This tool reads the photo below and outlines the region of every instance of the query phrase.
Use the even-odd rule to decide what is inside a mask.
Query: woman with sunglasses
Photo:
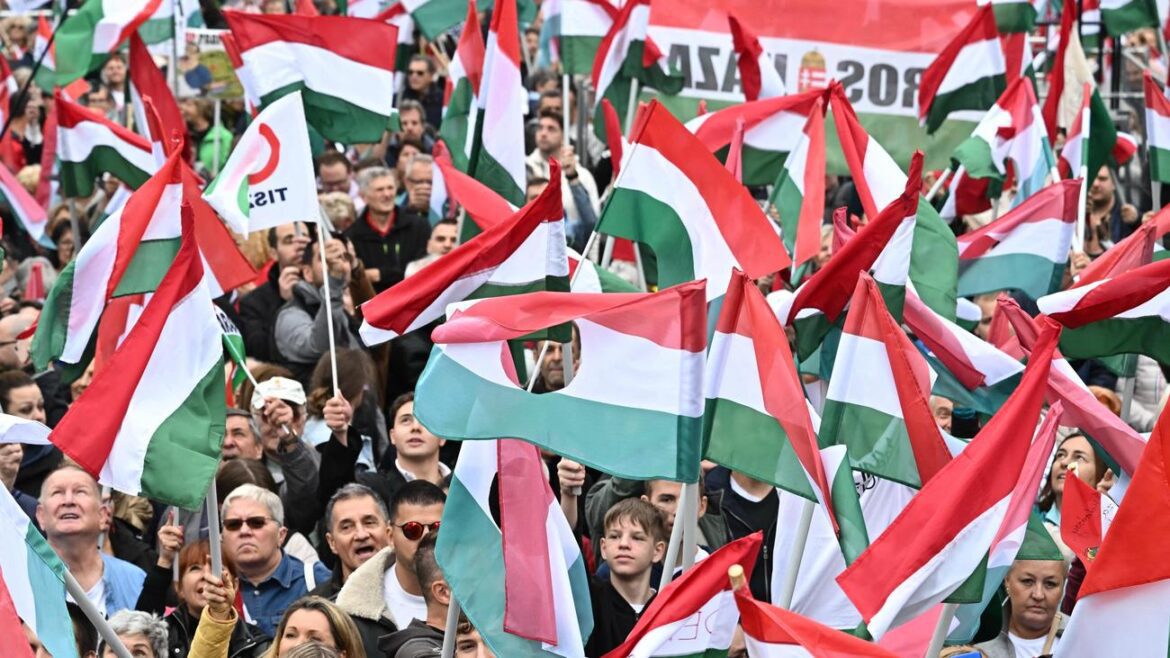
[[[335,649],[342,658],[366,658],[367,654],[354,623],[347,614],[335,605],[320,597],[306,596],[293,603],[285,612],[277,627],[274,642],[262,658],[287,658],[295,647],[314,642]]]

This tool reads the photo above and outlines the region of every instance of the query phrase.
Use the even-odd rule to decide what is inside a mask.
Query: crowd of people
[[[412,658],[439,654],[453,595],[434,556],[459,443],[433,435],[413,414],[413,390],[430,354],[433,324],[371,349],[359,337],[362,304],[446,256],[458,244],[457,206],[431,217],[434,152],[442,122],[443,59],[419,36],[398,105],[399,128],[375,144],[345,148],[323,145],[315,161],[319,198],[336,232],[293,222],[238,239],[259,273],[255,280],[216,301],[241,329],[255,385],[246,382],[232,393],[216,483],[223,542],[223,576],[212,574],[207,510],[182,510],[107,489],[52,447],[0,445],[0,478],[134,656]],[[589,564],[594,627],[585,654],[597,658],[621,644],[656,594],[664,560],[683,485],[669,480],[636,481],[613,477],[552,454],[544,454],[548,478]],[[0,279],[0,403],[5,413],[54,426],[93,379],[93,366],[72,382],[53,370],[36,372],[28,348],[44,295],[124,187],[107,175],[92,197],[50,207],[47,232],[55,250],[29,240],[3,209],[5,261]],[[1018,558],[1004,581],[1004,603],[977,635],[984,656],[1036,656],[1052,648],[1051,631],[1075,606],[1085,567],[1061,541],[1059,523],[1065,480],[1073,476],[1106,493],[1116,479],[1099,447],[1073,428],[1065,428],[1036,504],[1064,560]],[[530,106],[526,145],[529,200],[548,186],[551,159],[560,162],[568,246],[583,250],[601,212],[601,193],[611,180],[610,154],[591,132],[579,131],[578,88],[560,89],[561,77],[547,69],[525,70]],[[778,491],[773,485],[704,461],[699,513],[699,558],[736,539],[762,531],[765,545],[748,585],[757,600],[773,600],[771,549],[778,533]],[[1103,167],[1089,188],[1085,253],[1072,255],[1068,278],[1149,219],[1148,209],[1121,203],[1110,168]],[[44,123],[52,97],[30,84],[27,94],[14,95],[0,157],[32,194],[40,182]],[[198,83],[180,101],[199,171],[207,175],[220,167],[247,123],[241,105],[226,101],[220,124]],[[93,75],[80,103],[122,122],[130,104],[125,57],[114,53]],[[1125,421],[1147,433],[1167,403],[1166,367],[1143,355]],[[547,394],[564,388],[567,357],[580,367],[579,346],[534,342],[526,355],[538,374],[534,391]],[[11,15],[0,22],[0,39],[18,85],[32,76],[34,20]],[[833,256],[832,210],[843,205],[865,221],[852,181],[829,175],[820,253],[811,268],[823,267]],[[1116,375],[1095,361],[1071,364],[1110,412],[1120,415],[1122,388]],[[980,423],[975,411],[934,395],[929,405],[940,428],[961,438],[973,437]],[[79,656],[112,656],[84,615],[70,603]],[[472,624],[460,620],[455,656],[494,656]],[[983,314],[974,334],[986,340],[997,302],[994,294],[974,298]],[[276,14],[290,9],[283,0],[243,1],[223,5]],[[537,62],[539,23],[525,33],[526,61]],[[208,27],[224,27],[217,2],[200,3]],[[957,218],[956,234],[972,229],[988,218]],[[337,350],[336,394],[330,363],[330,349]],[[805,388],[816,391],[824,382],[805,374]],[[729,655],[748,655],[739,635]],[[1034,300],[1015,295],[1024,308],[1035,312]]]

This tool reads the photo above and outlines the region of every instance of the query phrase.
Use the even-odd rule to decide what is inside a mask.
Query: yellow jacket
[[[230,609],[231,618],[226,621],[218,620],[209,614],[210,607],[208,606],[203,609],[198,627],[192,640],[188,658],[227,658],[233,630],[238,620],[238,615],[234,608]]]

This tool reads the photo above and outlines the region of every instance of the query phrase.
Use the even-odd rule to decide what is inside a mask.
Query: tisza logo
[[[275,133],[269,125],[262,123],[258,128],[258,132],[268,146],[269,153],[268,158],[262,167],[257,171],[248,175],[249,186],[256,186],[268,179],[276,170],[279,164],[281,148],[280,142]],[[286,200],[287,186],[273,189],[253,191],[249,193],[249,207],[254,208],[276,203],[278,199],[282,202]]]

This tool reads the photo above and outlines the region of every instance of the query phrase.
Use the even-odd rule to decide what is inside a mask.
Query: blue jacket
[[[240,580],[240,589],[247,616],[269,636],[274,636],[276,628],[285,610],[295,601],[308,593],[313,587],[328,580],[331,575],[329,569],[319,562],[313,564],[314,583],[311,587],[306,583],[304,562],[282,551],[282,559],[274,573],[256,586],[246,579]]]
[[[146,575],[144,571],[135,565],[102,552],[101,557],[104,563],[103,580],[105,592],[105,607],[107,616],[112,616],[117,612],[123,610],[134,610],[142,590]]]

